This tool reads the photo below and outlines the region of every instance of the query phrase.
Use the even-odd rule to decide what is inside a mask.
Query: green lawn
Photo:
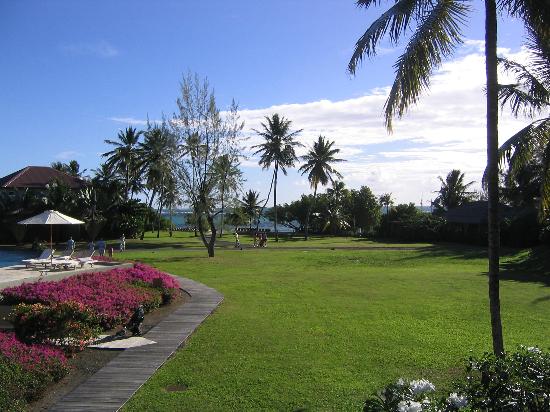
[[[273,241],[268,249],[218,250],[215,258],[207,259],[205,251],[185,250],[199,245],[190,234],[177,233],[175,238],[162,237],[130,242],[124,258],[138,259],[171,273],[197,280],[217,289],[226,296],[222,305],[196,332],[189,341],[128,403],[125,410],[139,411],[286,410],[359,410],[366,395],[399,376],[428,378],[441,387],[449,384],[461,371],[462,360],[472,351],[477,354],[490,349],[490,332],[486,292],[486,263],[483,249],[454,246],[419,246],[418,250],[330,250],[334,245],[373,246],[371,242],[329,238],[307,242],[290,240],[281,243],[295,248],[275,250]],[[526,256],[508,253],[504,260],[509,262],[501,290],[504,331],[507,347],[512,349],[520,344],[549,347],[550,307],[549,273],[532,276],[532,267],[513,262]],[[183,383],[189,387],[185,392],[167,392],[164,387]],[[539,257],[539,272],[550,269],[544,250]],[[325,248],[301,250],[303,246]]]

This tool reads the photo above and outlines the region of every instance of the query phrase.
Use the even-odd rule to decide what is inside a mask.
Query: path
[[[182,288],[191,296],[191,300],[173,312],[143,336],[148,339],[155,340],[156,344],[125,350],[73,391],[66,395],[51,408],[51,412],[72,412],[91,411],[98,412],[119,410],[132,396],[167,360],[189,337],[202,322],[214,311],[223,300],[223,296],[215,290],[195,281],[178,277]]]

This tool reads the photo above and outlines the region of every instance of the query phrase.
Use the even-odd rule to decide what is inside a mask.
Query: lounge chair
[[[38,258],[32,259],[26,259],[22,260],[22,263],[28,268],[37,265],[46,265],[51,261],[53,254],[56,251],[53,249],[45,249],[40,255]]]
[[[58,256],[53,256],[53,259],[62,260],[62,259],[69,260],[73,255],[75,250],[67,249],[60,253],[62,254]]]
[[[65,270],[69,270],[70,268],[75,269],[81,264],[78,260],[70,259],[59,259],[55,258],[49,262],[48,263],[53,270],[60,269],[64,268]]]
[[[79,255],[76,259],[80,264],[81,267],[83,267],[87,264],[89,264],[92,268],[95,263],[100,262],[98,261],[93,259],[93,256],[95,252],[95,250],[91,251],[90,250],[86,251],[83,251],[80,256]]]

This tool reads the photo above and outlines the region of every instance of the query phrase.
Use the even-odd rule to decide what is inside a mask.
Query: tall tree
[[[176,165],[177,147],[176,138],[171,132],[166,122],[164,120],[161,124],[152,124],[148,123],[147,129],[143,134],[145,139],[138,144],[138,166],[140,174],[144,176],[144,186],[148,191],[148,207],[151,208],[157,195],[172,192],[163,189],[170,187],[171,182],[175,181]],[[157,203],[165,205],[169,203],[162,199]],[[145,233],[141,233],[142,240]]]
[[[299,169],[302,175],[307,173],[309,182],[314,191],[313,197],[313,201],[310,205],[306,218],[305,229],[305,240],[308,240],[310,215],[316,199],[318,184],[324,186],[334,181],[333,176],[341,179],[343,177],[331,164],[346,161],[335,157],[341,150],[333,147],[335,142],[331,141],[320,135],[319,134],[318,140],[315,142],[306,155],[302,156],[302,160],[306,162]]]
[[[221,208],[220,239],[223,235],[226,201],[227,198],[234,198],[241,187],[243,182],[243,174],[239,167],[240,165],[238,159],[233,159],[227,154],[220,156],[215,166],[215,173],[219,176],[217,177]]]
[[[334,234],[338,231],[351,228],[351,226],[348,220],[349,215],[346,214],[345,205],[345,201],[349,194],[348,188],[347,190],[343,181],[333,181],[332,186],[325,191],[328,199],[327,217],[326,221],[325,228],[330,228],[332,234]]]
[[[412,34],[404,51],[395,64],[396,76],[385,105],[386,128],[391,132],[393,116],[401,117],[411,105],[417,102],[422,91],[429,88],[431,73],[441,64],[442,60],[450,56],[463,39],[461,28],[470,9],[469,4],[462,0],[397,0],[391,2],[390,8],[374,21],[357,42],[353,55],[348,66],[350,73],[355,73],[358,64],[366,57],[376,56],[376,47],[388,33],[391,44],[397,44],[400,39],[410,33]],[[488,193],[489,273],[489,293],[493,348],[495,354],[500,355],[504,353],[500,312],[499,283],[499,234],[498,211],[498,95],[497,60],[497,0],[485,0],[485,41],[486,77]],[[537,0],[499,0],[498,5],[500,11],[523,20],[527,26],[537,30],[546,30],[550,25],[550,2]],[[357,0],[357,5],[367,8],[381,4],[383,0]]]
[[[125,199],[131,198],[133,194],[133,189],[136,185],[136,181],[140,179],[139,173],[138,146],[142,132],[132,127],[128,127],[124,131],[120,131],[117,136],[118,141],[106,139],[105,143],[116,147],[112,150],[101,155],[107,158],[106,165],[119,173],[123,178],[125,193]]]
[[[385,207],[386,209],[386,215],[387,217],[389,213],[389,209],[394,203],[392,197],[392,193],[385,193],[380,196],[379,201],[380,205]]]
[[[221,113],[217,106],[213,91],[206,79],[201,79],[197,74],[193,75],[189,73],[183,80],[181,84],[181,94],[177,101],[178,109],[170,123],[174,133],[177,137],[180,150],[178,157],[178,185],[197,218],[197,224],[201,239],[208,252],[209,257],[214,257],[214,249],[218,231],[214,218],[221,213],[219,205],[220,195],[217,168],[221,157],[227,155],[234,163],[238,160],[241,148],[241,132],[244,125],[239,119],[237,104],[234,101],[228,111]],[[206,237],[208,231],[211,236]]]
[[[77,177],[81,177],[82,175],[86,170],[80,171],[80,166],[77,160],[72,160],[68,163],[63,163],[59,161],[51,163],[51,167],[55,169],[66,173],[72,176]]]
[[[459,169],[455,169],[448,173],[444,180],[440,175],[438,178],[442,184],[438,192],[439,196],[434,200],[435,213],[440,214],[450,209],[471,201],[475,197],[476,192],[467,190],[476,182],[473,181],[465,183],[464,179],[465,175]]]
[[[292,122],[284,117],[275,113],[271,117],[265,116],[266,123],[261,123],[262,130],[254,130],[258,135],[264,138],[264,142],[258,145],[253,146],[252,149],[257,149],[254,155],[260,154],[259,164],[264,169],[268,169],[273,165],[274,169],[272,183],[274,198],[274,207],[275,211],[274,218],[274,222],[275,240],[278,241],[277,218],[277,182],[279,169],[287,176],[287,168],[292,167],[298,159],[295,152],[296,147],[303,145],[295,140],[295,139],[302,130],[291,131]],[[268,194],[268,200],[271,192],[271,188]]]
[[[239,200],[242,211],[244,215],[248,218],[249,224],[249,230],[251,230],[253,222],[258,219],[261,207],[261,203],[265,200],[260,200],[260,193],[256,191],[252,190],[248,190],[244,195],[241,200]]]

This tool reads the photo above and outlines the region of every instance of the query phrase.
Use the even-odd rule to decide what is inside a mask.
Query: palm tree
[[[265,200],[259,200],[260,194],[259,192],[252,190],[248,190],[239,202],[240,202],[242,211],[249,221],[249,230],[251,230],[253,221],[258,217],[261,207],[261,203]]]
[[[509,104],[513,114],[517,117],[522,113],[531,118],[542,113],[547,113],[550,108],[550,34],[546,32],[546,36],[539,36],[530,29],[526,46],[531,51],[530,65],[526,66],[503,58],[499,59],[501,66],[507,71],[516,75],[518,82],[499,86],[499,94],[502,106]],[[527,169],[531,169],[539,182],[540,203],[539,216],[542,220],[550,215],[550,117],[544,117],[534,121],[507,140],[499,149],[499,161],[509,163],[509,178],[517,178]]]
[[[395,44],[408,33],[412,33],[408,43],[404,51],[395,64],[396,76],[385,106],[385,120],[387,129],[391,132],[393,116],[401,117],[411,105],[417,102],[422,92],[429,87],[431,73],[464,41],[461,29],[470,10],[469,5],[462,0],[443,0],[435,1],[413,0],[392,0],[389,9],[373,22],[356,44],[355,50],[348,66],[349,71],[354,74],[359,63],[366,57],[376,56],[376,47],[388,33],[391,43]],[[489,274],[489,291],[491,322],[494,354],[500,355],[504,353],[500,312],[499,281],[499,245],[498,200],[498,91],[497,64],[497,0],[485,0],[485,41],[486,75],[488,194]],[[522,19],[526,25],[540,33],[550,27],[550,2],[535,0],[499,0],[498,5],[500,12]],[[382,0],[357,0],[357,5],[367,8],[381,4]]]
[[[325,227],[330,227],[332,235],[338,230],[349,227],[349,225],[343,212],[344,201],[349,192],[345,187],[344,181],[332,181],[332,187],[327,189],[326,193],[328,200],[328,207],[327,211],[328,217]]]
[[[221,218],[220,233],[219,237],[221,238],[223,234],[224,221],[225,215],[225,201],[227,197],[237,193],[242,185],[243,179],[242,172],[239,168],[240,163],[236,157],[225,154],[218,158],[214,167],[214,171],[217,176],[218,189],[219,189],[221,205]]]
[[[124,132],[120,131],[117,136],[118,141],[114,141],[107,139],[104,142],[116,147],[112,150],[101,155],[107,158],[106,165],[122,175],[124,183],[125,195],[125,199],[131,198],[130,193],[133,192],[132,187],[135,186],[135,181],[139,180],[138,163],[138,145],[142,131],[137,131],[135,128],[127,127]]]
[[[272,185],[274,197],[274,221],[275,239],[278,243],[277,218],[277,205],[276,201],[277,193],[277,180],[279,168],[287,176],[287,167],[293,167],[297,159],[295,148],[303,145],[293,139],[303,130],[290,131],[292,122],[284,117],[275,113],[271,117],[265,116],[266,123],[261,123],[262,130],[254,130],[257,134],[265,139],[264,143],[251,147],[258,150],[253,155],[260,154],[259,164],[264,169],[269,169],[273,164],[274,168],[272,181]],[[266,201],[268,201],[271,193],[271,187]]]
[[[339,178],[344,177],[330,165],[333,163],[342,162],[346,160],[336,158],[335,155],[339,153],[341,149],[333,148],[335,141],[330,141],[320,135],[307,154],[301,157],[306,163],[299,168],[302,175],[308,172],[308,179],[310,186],[314,189],[313,200],[309,205],[306,217],[305,232],[305,240],[308,240],[310,214],[316,199],[317,191],[319,182],[323,186],[327,185],[329,181],[334,182],[333,175]]]
[[[380,196],[379,201],[380,205],[385,207],[386,209],[386,216],[389,216],[389,209],[394,203],[392,197],[391,198],[392,193],[385,193]]]
[[[174,179],[175,169],[175,162],[177,147],[176,141],[173,134],[171,134],[165,123],[158,125],[152,125],[148,124],[148,128],[144,133],[144,141],[138,143],[137,155],[139,159],[137,165],[145,180],[145,188],[149,189],[148,198],[148,207],[151,208],[156,196],[162,193],[167,181]],[[142,232],[141,239],[143,239],[144,233]],[[166,202],[160,201],[160,203],[168,204]]]
[[[467,190],[476,182],[472,181],[465,184],[464,179],[465,175],[459,169],[455,169],[448,173],[444,180],[440,175],[438,178],[441,183],[441,188],[435,193],[439,193],[439,196],[435,199],[434,204],[437,213],[441,213],[455,207],[459,206],[472,200],[475,196],[475,192]]]

